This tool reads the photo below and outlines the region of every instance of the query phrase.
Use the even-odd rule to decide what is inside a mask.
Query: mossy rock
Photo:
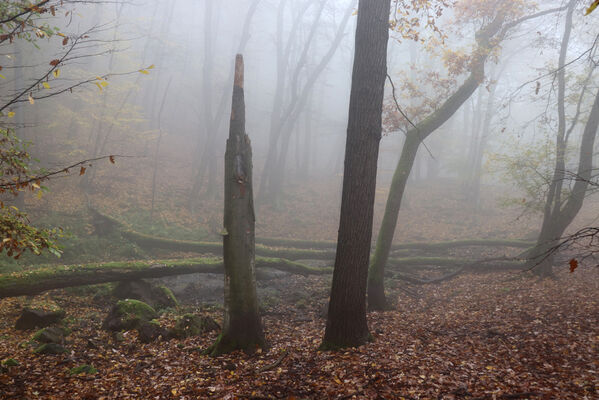
[[[47,344],[43,344],[35,349],[33,353],[40,354],[59,354],[68,353],[68,352],[62,345],[54,343],[45,343]]]
[[[210,317],[197,315],[188,313],[177,319],[174,328],[171,329],[170,336],[177,338],[185,338],[200,335],[207,332],[218,330],[220,330],[220,326]]]
[[[78,366],[70,369],[69,371],[69,375],[79,375],[84,373],[87,374],[94,374],[98,372],[97,369],[90,365],[84,364],[85,365]]]
[[[169,334],[167,330],[159,325],[158,321],[153,320],[151,321],[142,321],[139,325],[137,329],[139,340],[143,343],[149,343],[154,341],[161,337],[166,338]]]
[[[135,299],[146,303],[158,310],[166,308],[172,308],[178,306],[178,302],[171,290],[164,286],[158,286],[144,280],[137,280],[133,281],[127,281],[121,282],[116,286],[112,292],[115,297],[121,299]]]
[[[65,330],[59,327],[48,327],[37,331],[33,336],[32,339],[40,343],[53,343],[62,344],[67,333]]]
[[[8,358],[8,359],[2,361],[1,365],[5,367],[15,367],[20,365],[20,363],[16,360],[12,358]]]
[[[114,305],[103,323],[103,329],[113,331],[129,330],[138,328],[143,321],[150,321],[158,317],[155,309],[143,302],[131,299],[128,299],[119,301]]]
[[[64,318],[66,314],[64,310],[49,311],[41,309],[36,309],[24,308],[21,313],[15,324],[15,329],[20,330],[26,330],[38,328],[43,328],[55,324]]]

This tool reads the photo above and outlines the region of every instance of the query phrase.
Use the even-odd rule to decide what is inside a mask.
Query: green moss
[[[171,289],[168,288],[168,287],[161,285],[157,287],[159,288],[158,289],[162,291],[167,298],[176,306],[180,305],[179,304],[179,303]]]
[[[43,344],[35,349],[33,353],[40,354],[58,354],[67,353],[68,351],[62,346],[58,344],[52,343],[45,343],[47,344]]]
[[[118,301],[116,305],[117,309],[117,313],[122,316],[129,318],[136,318],[141,320],[145,320],[149,321],[155,319],[157,315],[156,311],[152,307],[145,303],[137,300],[129,299]]]
[[[202,333],[203,325],[201,317],[193,314],[188,313],[177,319],[174,328],[170,331],[174,337],[181,338],[185,338],[199,335]]]
[[[20,363],[14,359],[13,358],[9,358],[7,359],[2,361],[2,366],[7,367],[15,367],[20,365]]]
[[[90,365],[85,364],[85,365],[78,366],[70,369],[69,371],[69,375],[79,375],[84,373],[87,374],[94,374],[98,372],[97,369]]]

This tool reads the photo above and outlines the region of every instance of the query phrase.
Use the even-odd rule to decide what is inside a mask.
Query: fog
[[[43,23],[63,36],[42,37],[32,44],[24,40],[3,48],[3,98],[7,101],[44,75],[49,60],[66,58],[60,65],[60,74],[44,92],[39,84],[32,88],[33,105],[24,94],[6,110],[16,113],[12,123],[20,137],[33,142],[32,153],[49,169],[60,168],[80,160],[119,154],[116,167],[99,161],[82,178],[62,179],[45,197],[51,202],[62,195],[62,187],[112,200],[124,197],[115,208],[154,210],[181,209],[214,234],[222,190],[223,156],[229,125],[234,55],[242,52],[245,62],[246,129],[252,141],[258,225],[274,224],[278,233],[294,229],[275,219],[270,223],[259,217],[291,208],[298,190],[327,191],[326,200],[320,203],[334,228],[340,198],[357,14],[355,0],[299,1],[240,0],[215,2],[178,0],[68,4],[55,15],[44,14]],[[411,170],[405,198],[426,205],[431,197],[411,192],[416,188],[453,188],[463,194],[463,207],[481,212],[498,212],[516,216],[520,212],[538,225],[549,177],[554,168],[556,133],[559,129],[557,72],[566,15],[564,4],[557,2],[539,7],[518,3],[487,50],[481,50],[475,34],[491,24],[497,13],[483,5],[465,4],[446,5],[435,3],[394,4],[388,51],[388,67],[377,183],[380,189],[375,216],[375,232],[382,217],[384,200],[403,147],[406,132],[430,118],[464,87],[477,57],[485,52],[484,71],[476,76],[479,85],[431,132],[426,132]],[[592,102],[595,83],[592,71],[595,53],[594,15],[582,17],[583,4],[577,7],[565,55],[564,121],[577,123],[568,131],[567,170],[575,174],[580,139]],[[324,237],[334,240],[335,230],[330,227]],[[399,223],[398,235],[411,236]]]

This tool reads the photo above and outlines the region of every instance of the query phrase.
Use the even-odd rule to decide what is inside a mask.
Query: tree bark
[[[225,193],[223,251],[225,271],[225,310],[223,331],[211,349],[211,355],[217,355],[239,349],[248,352],[253,352],[259,347],[266,347],[262,325],[258,309],[255,280],[255,222],[252,181],[252,153],[250,140],[245,131],[244,74],[243,57],[237,54],[229,136],[225,156]]]
[[[363,345],[370,337],[366,317],[366,283],[371,242],[378,153],[382,130],[382,111],[387,65],[388,23],[390,8],[390,0],[360,0],[359,4],[355,43],[356,47],[354,59],[347,134],[340,222],[332,286],[326,328],[321,348],[330,349]]]

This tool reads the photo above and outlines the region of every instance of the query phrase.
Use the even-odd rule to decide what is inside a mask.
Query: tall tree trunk
[[[354,60],[349,112],[339,232],[331,293],[326,327],[322,348],[336,348],[362,345],[370,338],[366,317],[366,283],[371,242],[378,154],[382,130],[382,111],[387,65],[388,23],[390,8],[390,0],[360,0],[359,4],[355,43],[356,47]]]
[[[259,315],[255,281],[255,222],[252,181],[252,154],[250,140],[245,131],[244,74],[243,59],[241,55],[237,55],[236,60],[229,139],[227,141],[225,159],[225,194],[223,252],[225,271],[225,313],[222,333],[210,350],[213,356],[238,349],[253,353],[257,347],[265,347],[265,342],[261,320]]]

